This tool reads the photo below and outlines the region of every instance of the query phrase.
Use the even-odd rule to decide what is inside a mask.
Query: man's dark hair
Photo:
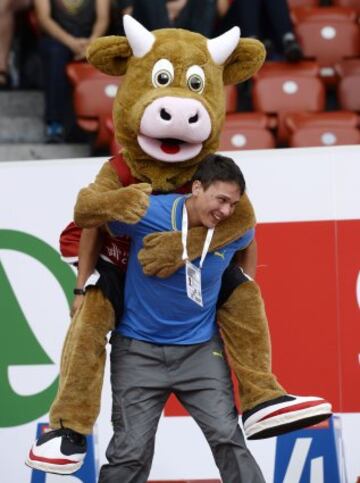
[[[192,183],[196,180],[200,181],[205,191],[212,183],[217,181],[230,182],[237,184],[239,187],[241,196],[244,192],[246,186],[244,177],[240,169],[234,161],[233,159],[217,154],[212,154],[203,159],[192,179]]]

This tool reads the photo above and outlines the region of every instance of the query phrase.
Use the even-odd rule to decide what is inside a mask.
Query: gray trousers
[[[149,477],[154,450],[155,435],[161,413],[170,394],[174,393],[198,424],[207,439],[224,483],[266,483],[255,460],[246,446],[242,432],[238,424],[238,415],[234,404],[233,391],[229,368],[224,358],[223,346],[220,338],[215,337],[209,342],[189,346],[157,345],[123,337],[115,332],[111,339],[111,379],[113,399],[112,419],[114,434],[107,449],[106,455],[109,463],[102,466],[98,483],[145,483]]]

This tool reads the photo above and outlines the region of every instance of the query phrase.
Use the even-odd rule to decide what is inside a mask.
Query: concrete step
[[[0,143],[43,143],[45,139],[44,136],[44,124],[41,117],[15,116],[6,116],[2,115],[0,118]]]
[[[6,91],[0,92],[0,115],[9,117],[16,116],[31,116],[42,117],[44,112],[44,96],[42,91],[20,91],[17,90],[13,91]]]
[[[90,157],[90,148],[88,144],[37,144],[33,143],[31,144],[22,144],[18,145],[10,144],[0,144],[0,161],[19,161],[23,160],[56,159]]]

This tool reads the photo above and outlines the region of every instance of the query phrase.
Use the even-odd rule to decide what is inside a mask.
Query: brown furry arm
[[[74,211],[74,220],[77,225],[83,228],[89,228],[101,225],[109,221],[121,221],[127,223],[136,223],[145,214],[149,203],[148,196],[151,192],[151,186],[145,183],[141,183],[127,187],[122,187],[119,178],[109,162],[106,162],[102,167],[94,182],[87,187],[80,190],[77,199]]]
[[[185,263],[181,260],[182,251],[181,232],[172,231],[174,232],[156,233],[148,235],[144,238],[144,248],[138,253],[138,258],[146,275],[156,275],[162,278],[165,278],[171,275]],[[254,226],[256,221],[254,211],[250,201],[246,194],[244,194],[237,206],[233,215],[224,221],[216,228],[210,247],[209,251],[214,251],[228,244],[242,236],[246,231]],[[202,249],[207,231],[206,227],[196,227],[189,230],[188,247],[189,258],[192,260],[201,256]]]

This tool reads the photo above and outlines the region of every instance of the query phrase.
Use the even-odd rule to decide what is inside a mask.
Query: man
[[[222,275],[236,253],[250,244],[254,236],[254,230],[250,229],[239,239],[229,244],[218,252],[207,253],[215,227],[232,214],[245,189],[245,182],[240,170],[231,159],[217,155],[210,155],[201,165],[194,177],[190,196],[176,194],[151,196],[148,211],[138,223],[132,225],[116,222],[109,223],[108,228],[115,235],[126,233],[132,240],[125,289],[125,308],[123,317],[111,338],[111,377],[113,397],[113,420],[114,434],[107,450],[108,463],[101,468],[99,482],[147,482],[153,456],[155,435],[160,415],[170,394],[174,393],[199,425],[210,446],[223,481],[241,483],[264,482],[260,469],[245,444],[234,403],[230,372],[223,354],[223,345],[218,333],[215,316]],[[144,236],[155,231],[177,230],[182,232],[183,246],[183,258],[187,259],[187,232],[193,226],[204,226],[208,228],[201,259],[189,262],[166,280],[144,275],[137,256],[142,246]]]
[[[105,34],[109,26],[110,6],[110,0],[80,0],[70,2],[63,0],[34,0],[36,14],[42,33],[40,40],[40,51],[43,62],[44,76],[45,111],[46,133],[46,142],[51,143],[63,142],[65,138],[65,129],[71,97],[70,85],[66,75],[66,65],[73,60],[84,60],[86,49],[92,40]]]

